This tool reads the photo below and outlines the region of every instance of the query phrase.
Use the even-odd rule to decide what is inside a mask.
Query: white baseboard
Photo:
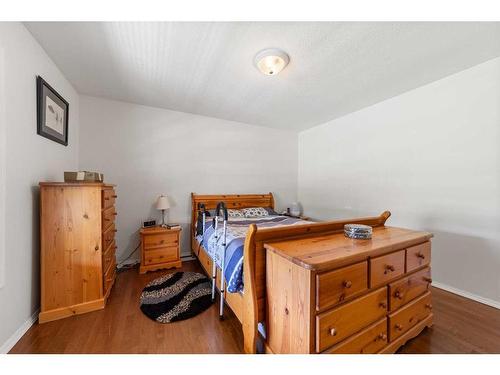
[[[117,268],[120,269],[127,266],[130,267],[140,263],[140,261],[136,259],[127,259],[129,260],[120,261],[122,262],[117,262]]]
[[[38,319],[39,308],[29,319],[22,324],[10,338],[0,346],[0,354],[4,354],[8,353],[21,338]]]
[[[464,297],[481,303],[495,308],[500,309],[500,302],[487,298],[468,292],[437,282],[433,281],[432,286]]]

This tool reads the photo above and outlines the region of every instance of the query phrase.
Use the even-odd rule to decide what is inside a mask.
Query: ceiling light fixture
[[[276,75],[280,72],[286,67],[289,62],[289,57],[286,53],[281,50],[274,48],[270,49],[266,49],[261,51],[255,56],[254,63],[257,69],[261,72],[266,75]]]

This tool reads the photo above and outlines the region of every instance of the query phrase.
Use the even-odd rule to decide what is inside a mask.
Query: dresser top
[[[117,185],[101,182],[40,182],[39,185],[42,186],[59,186],[64,187],[79,186],[77,187],[85,186],[89,186],[110,187],[114,187]]]
[[[157,234],[173,232],[179,232],[183,229],[180,227],[181,226],[172,228],[162,227],[157,225],[153,227],[141,228],[140,231],[141,234]]]
[[[298,265],[302,267],[316,271],[320,271],[358,262],[376,256],[388,253],[427,241],[433,237],[432,233],[387,226],[373,227],[372,239],[368,240],[353,239],[345,237],[343,232],[298,239],[270,242],[264,245],[266,249],[280,255]]]

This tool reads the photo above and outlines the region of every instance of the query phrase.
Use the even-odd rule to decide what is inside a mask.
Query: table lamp
[[[160,195],[156,203],[156,209],[162,211],[162,222],[161,226],[164,227],[166,227],[165,220],[165,210],[168,210],[170,207],[169,202],[167,196],[161,195]]]

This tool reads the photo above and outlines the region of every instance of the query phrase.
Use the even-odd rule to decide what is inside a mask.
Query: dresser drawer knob
[[[331,336],[336,336],[337,332],[335,328],[330,328],[329,333]]]
[[[380,333],[378,336],[379,339],[385,341],[386,341],[387,337],[388,336],[384,333]]]
[[[429,283],[432,283],[432,278],[428,277],[424,277],[423,280]]]
[[[395,290],[394,297],[401,300],[402,300],[404,295],[405,294],[401,293],[398,289],[396,292]]]
[[[417,252],[417,257],[423,259],[425,259],[425,255],[423,253],[419,252],[418,254]]]
[[[117,197],[117,195],[114,195],[111,197],[116,199]]]
[[[97,244],[95,247],[95,251],[98,251],[99,250],[99,246]]]
[[[391,272],[395,271],[395,267],[392,265],[385,265],[385,273]]]
[[[343,286],[346,288],[351,288],[352,284],[352,282],[348,280],[343,282]]]
[[[432,306],[433,308],[432,304],[429,303],[425,305],[426,308],[430,310],[432,310]]]
[[[403,326],[400,324],[396,324],[395,327],[398,331],[402,331],[403,330]]]
[[[383,301],[379,303],[379,307],[383,308],[384,309],[388,308],[387,307],[387,303],[384,301]]]

